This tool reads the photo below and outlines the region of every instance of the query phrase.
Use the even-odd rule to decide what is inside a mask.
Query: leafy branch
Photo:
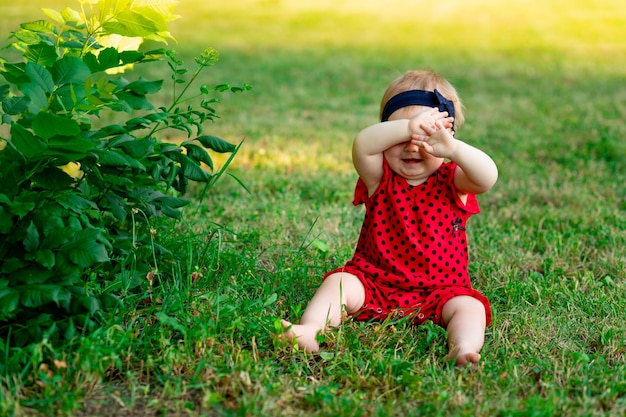
[[[212,105],[220,100],[212,94],[250,90],[250,86],[233,87],[223,83],[210,90],[204,83],[195,94],[190,87],[200,81],[202,71],[218,62],[218,53],[209,47],[196,60],[198,67],[186,81],[187,68],[171,49],[143,50],[139,49],[144,39],[165,43],[172,38],[166,24],[175,18],[172,0],[80,0],[80,11],[42,9],[48,19],[24,23],[13,34],[13,48],[21,54],[21,60],[12,62],[0,57],[0,73],[7,82],[0,86],[0,122],[10,134],[0,142],[0,336],[15,346],[47,338],[51,340],[70,339],[98,325],[98,318],[130,291],[145,293],[148,276],[154,279],[159,257],[168,256],[168,250],[160,244],[152,224],[162,218],[180,218],[189,200],[184,197],[190,180],[206,184],[202,196],[223,174],[239,147],[217,137],[203,134],[203,123],[218,116]],[[170,105],[155,109],[149,97],[160,92],[165,80],[125,79],[134,66],[165,60],[172,72],[174,96]],[[168,129],[184,132],[187,139],[177,145],[158,136]],[[226,164],[215,173],[210,152],[231,153]],[[107,125],[103,120],[117,121]]]

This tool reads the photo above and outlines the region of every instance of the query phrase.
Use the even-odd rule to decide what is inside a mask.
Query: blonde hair
[[[456,90],[449,81],[448,81],[441,75],[429,69],[422,69],[418,70],[412,70],[395,79],[388,87],[385,92],[381,101],[379,117],[382,117],[383,110],[388,101],[394,96],[400,93],[411,90],[421,90],[433,92],[436,89],[446,98],[454,103],[455,117],[454,127],[456,131],[464,124],[464,117],[462,109],[462,104]]]

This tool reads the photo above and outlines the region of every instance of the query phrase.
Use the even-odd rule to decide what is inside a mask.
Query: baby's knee
[[[342,304],[344,304],[348,313],[351,314],[361,309],[365,300],[365,287],[359,278],[353,274],[342,272],[338,272],[327,277],[326,280],[331,279],[334,285],[337,285],[342,296]]]
[[[466,316],[471,316],[477,318],[482,318],[486,320],[486,310],[484,305],[480,300],[468,295],[460,295],[452,298],[446,302],[442,310],[443,323],[448,323],[453,316],[460,314]]]

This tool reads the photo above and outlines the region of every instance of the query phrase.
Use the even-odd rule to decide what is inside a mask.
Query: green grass
[[[217,111],[223,116],[209,131],[237,143],[246,138],[229,171],[247,184],[250,194],[227,176],[176,225],[156,225],[160,236],[175,250],[174,258],[160,267],[168,273],[154,290],[152,304],[139,304],[129,295],[126,308],[110,318],[109,325],[67,347],[39,345],[6,354],[5,363],[30,357],[30,367],[1,377],[0,415],[123,415],[450,416],[623,416],[626,412],[626,331],[624,325],[626,248],[626,126],[626,14],[621,1],[455,1],[435,3],[396,0],[388,2],[326,1],[295,2],[238,0],[206,2],[182,1],[171,32],[180,42],[174,47],[188,58],[213,45],[222,55],[206,83],[254,84],[252,92],[225,96]],[[446,332],[430,324],[416,328],[403,321],[352,323],[326,335],[324,353],[308,356],[272,339],[278,317],[297,319],[326,271],[344,263],[352,254],[363,212],[350,204],[356,177],[350,161],[350,143],[357,130],[376,121],[379,100],[388,82],[407,69],[429,66],[443,73],[456,85],[466,107],[467,122],[458,135],[490,153],[501,169],[497,187],[479,198],[483,213],[471,219],[470,231],[473,284],[491,299],[494,312],[479,370],[459,370],[444,362]],[[34,5],[18,6],[2,0],[0,29],[7,35],[17,22],[40,17]],[[49,7],[76,6],[56,0]],[[189,277],[194,270],[203,274],[196,282]]]

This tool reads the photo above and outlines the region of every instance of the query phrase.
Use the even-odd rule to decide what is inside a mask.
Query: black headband
[[[392,113],[401,108],[417,105],[432,107],[437,107],[441,111],[447,111],[450,117],[455,117],[454,103],[446,98],[435,88],[434,92],[419,90],[411,90],[400,93],[392,97],[385,105],[382,113],[381,120],[383,122],[388,120]],[[454,120],[453,122],[453,129],[454,127]]]

